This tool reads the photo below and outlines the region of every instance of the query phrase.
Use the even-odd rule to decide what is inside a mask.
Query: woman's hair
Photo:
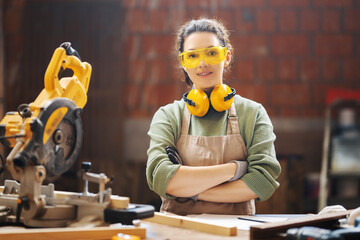
[[[201,18],[197,20],[191,20],[182,25],[178,31],[175,46],[175,53],[178,54],[184,51],[184,42],[186,38],[192,33],[197,32],[211,32],[215,34],[218,38],[222,46],[227,48],[233,56],[233,49],[231,44],[229,40],[229,36],[230,36],[229,32],[219,20],[205,18]],[[183,70],[185,77],[185,82],[190,86],[193,84],[187,73]]]

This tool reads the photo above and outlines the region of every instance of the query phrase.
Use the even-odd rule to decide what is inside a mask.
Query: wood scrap
[[[225,236],[237,236],[237,229],[235,226],[231,226],[227,227],[208,223],[206,223],[200,220],[195,219],[188,217],[170,214],[155,212],[154,217],[141,220],[156,223],[182,228],[195,230],[213,234]]]
[[[13,240],[25,240],[29,239],[44,240],[61,240],[65,239],[80,240],[80,239],[84,240],[88,239],[95,240],[111,239],[111,238],[119,233],[138,236],[142,238],[146,238],[146,229],[141,227],[125,226],[118,227],[98,227],[92,228],[84,227],[74,228],[70,227],[60,228],[50,228],[34,229],[30,229],[15,227],[8,227],[0,228],[0,239]]]

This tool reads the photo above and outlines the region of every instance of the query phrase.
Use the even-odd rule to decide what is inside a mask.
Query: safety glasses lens
[[[227,48],[219,46],[214,47],[182,52],[179,56],[181,65],[187,68],[193,68],[200,64],[201,59],[204,59],[205,63],[213,65],[218,64],[224,60],[225,60],[227,51]]]

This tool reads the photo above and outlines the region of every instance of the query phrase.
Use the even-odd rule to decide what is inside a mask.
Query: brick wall
[[[126,114],[132,118],[151,117],[158,107],[180,98],[187,89],[181,81],[182,76],[178,69],[178,64],[172,50],[174,43],[174,34],[180,25],[186,20],[203,16],[221,19],[232,33],[231,40],[235,50],[235,58],[231,72],[227,77],[228,84],[236,88],[238,93],[261,103],[266,107],[271,117],[292,118],[322,118],[325,104],[325,96],[327,89],[331,87],[352,89],[360,87],[360,0],[241,0],[201,0],[197,1],[185,0],[158,0],[154,1],[136,0],[126,0],[124,4],[126,19],[125,42],[124,47],[128,62],[125,84],[124,106]]]

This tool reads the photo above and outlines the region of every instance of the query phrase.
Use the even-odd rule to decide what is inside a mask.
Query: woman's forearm
[[[227,203],[234,202],[242,202],[258,198],[258,196],[247,186],[245,182],[240,179],[235,181],[225,183],[206,190],[200,193],[197,200],[201,200],[213,202],[229,202]]]
[[[190,197],[198,194],[210,188],[212,188],[227,181],[233,177],[235,173],[236,169],[236,163],[227,163],[223,164],[211,166],[180,166],[179,168],[169,182],[166,189],[166,193],[178,197]]]

